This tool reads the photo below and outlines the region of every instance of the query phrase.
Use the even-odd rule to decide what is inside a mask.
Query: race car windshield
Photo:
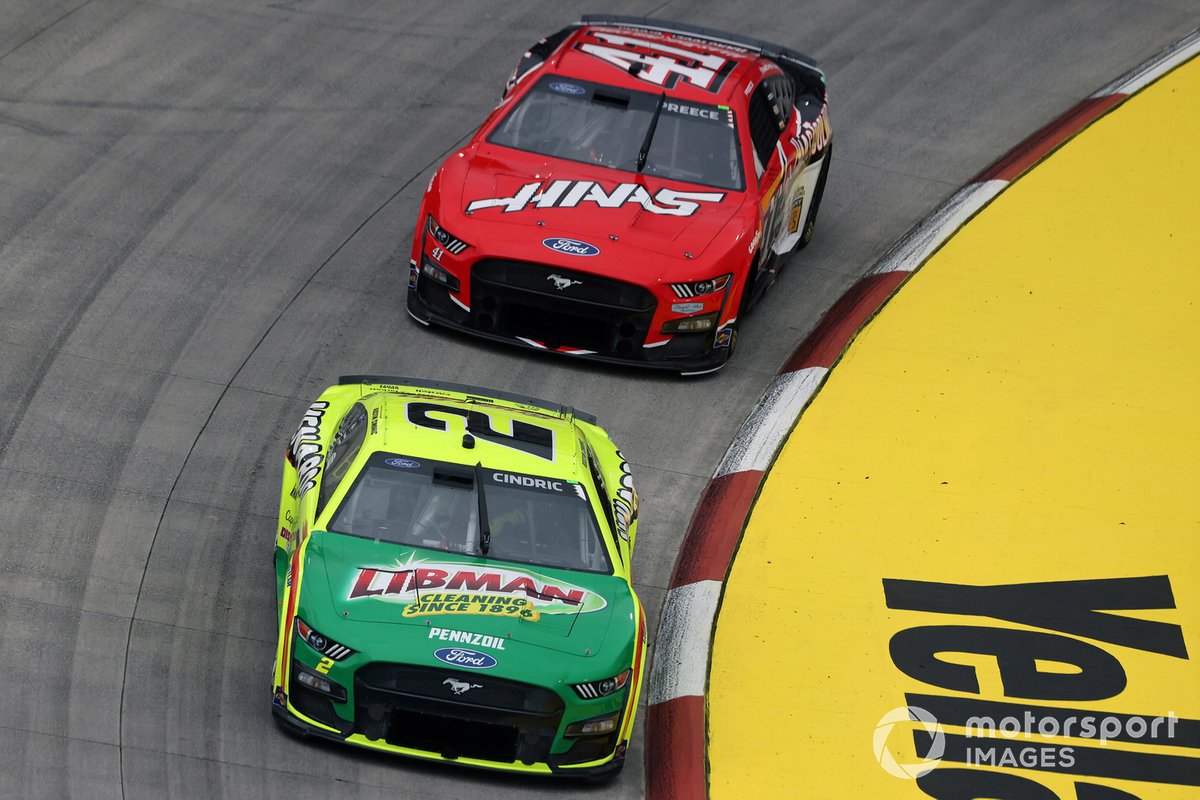
[[[540,79],[487,138],[490,143],[564,159],[633,172],[638,171],[639,155],[662,96],[550,75]],[[726,107],[678,101],[665,97],[641,173],[718,188],[740,191],[743,187],[743,172],[733,111]]]
[[[330,519],[328,529],[335,532],[428,549],[483,556],[482,528],[490,531],[486,557],[532,565],[611,574],[613,569],[582,483],[484,468],[469,467],[379,452],[373,455]],[[479,526],[478,480],[483,480],[488,526]]]

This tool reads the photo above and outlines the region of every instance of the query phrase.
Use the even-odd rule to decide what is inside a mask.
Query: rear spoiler
[[[645,17],[604,14],[584,14],[581,19],[581,25],[606,25],[647,29],[667,33],[676,33],[716,43],[730,45],[754,51],[774,61],[786,60],[819,71],[816,60],[795,50],[754,38],[734,34],[699,26]]]
[[[417,378],[368,374],[339,376],[338,385],[372,384],[429,389],[437,391],[460,393],[485,399],[489,398],[526,406],[566,418],[574,418],[586,423],[597,424],[597,418],[592,414],[580,411],[569,406],[525,395],[487,388],[449,382],[435,381]]]

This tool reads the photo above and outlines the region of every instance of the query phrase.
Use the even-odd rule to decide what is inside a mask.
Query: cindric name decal
[[[466,209],[468,213],[490,208],[501,208],[504,213],[518,212],[530,208],[574,208],[583,203],[593,203],[602,208],[616,208],[626,205],[639,205],[651,213],[674,216],[690,216],[696,213],[702,203],[719,203],[726,194],[722,192],[686,192],[663,187],[651,195],[644,186],[634,183],[621,183],[607,191],[599,183],[591,181],[555,180],[548,183],[534,182],[525,184],[511,197],[484,198],[471,201]]]

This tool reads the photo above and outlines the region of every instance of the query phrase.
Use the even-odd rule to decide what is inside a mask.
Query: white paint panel
[[[705,694],[712,626],[722,586],[721,581],[707,580],[693,583],[671,589],[667,594],[659,624],[650,677],[648,703],[652,705],[685,696],[701,696]]]
[[[828,371],[826,367],[809,367],[800,370],[776,376],[735,437],[714,474],[714,478],[747,470],[767,470],[776,452],[790,431],[799,414],[818,388]]]
[[[929,216],[898,241],[868,274],[880,274],[897,271],[910,272],[916,269],[946,241],[954,232],[1007,186],[1008,180],[992,180],[964,186]]]
[[[1131,94],[1143,88],[1155,80],[1194,56],[1200,51],[1200,30],[1194,32],[1173,47],[1149,60],[1092,95],[1096,98],[1114,94]]]

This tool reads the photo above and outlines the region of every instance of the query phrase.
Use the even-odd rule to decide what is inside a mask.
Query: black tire
[[[804,222],[801,235],[792,251],[798,251],[804,249],[809,243],[813,237],[817,215],[825,187],[827,177],[832,159],[832,144],[830,143],[827,148],[825,156],[814,192],[814,196]]]

